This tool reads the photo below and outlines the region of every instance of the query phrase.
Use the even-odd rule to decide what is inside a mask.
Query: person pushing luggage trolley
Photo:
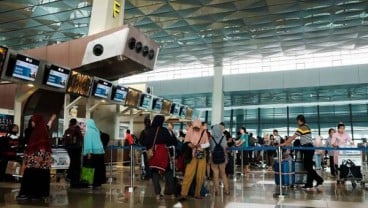
[[[311,134],[311,130],[309,126],[306,124],[306,120],[304,116],[305,115],[298,115],[296,119],[298,124],[298,128],[294,134],[294,135],[289,137],[283,144],[280,144],[280,146],[290,146],[294,140],[298,137],[300,137],[301,146],[304,147],[313,147],[313,142]],[[323,184],[323,178],[317,174],[317,173],[313,168],[313,162],[314,150],[302,150],[301,153],[303,154],[304,158],[303,163],[304,161],[304,167],[307,172],[307,182],[303,188],[309,191],[312,187],[313,189],[313,184],[314,180],[318,181],[315,187],[317,188]]]

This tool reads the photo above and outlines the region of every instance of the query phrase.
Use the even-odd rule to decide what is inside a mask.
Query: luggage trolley
[[[51,175],[57,176],[56,177],[57,182],[59,182],[62,175],[63,176],[65,177],[67,171],[70,165],[70,158],[66,149],[62,148],[52,148],[52,152],[51,156],[52,158],[51,171]]]
[[[363,165],[362,160],[362,152],[359,150],[337,150],[338,152],[338,165],[337,184],[343,184],[347,181],[351,182],[353,188],[356,188],[357,184],[360,183],[363,189],[365,186],[365,179],[363,174],[362,173],[362,169]],[[348,148],[351,146],[347,147]]]

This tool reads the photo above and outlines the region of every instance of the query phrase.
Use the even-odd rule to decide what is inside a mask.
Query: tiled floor
[[[96,190],[83,189],[77,190],[69,190],[64,182],[59,183],[53,182],[51,186],[51,195],[49,203],[29,202],[22,204],[16,202],[15,197],[19,188],[19,184],[15,183],[0,183],[0,207],[20,208],[37,207],[62,207],[85,208],[94,207],[98,208],[119,207],[150,208],[154,207],[163,208],[169,207],[198,208],[239,208],[245,207],[250,208],[302,208],[313,207],[324,208],[328,207],[337,208],[368,208],[368,189],[361,188],[360,186],[353,190],[350,183],[343,185],[338,185],[332,180],[326,177],[326,181],[323,187],[319,190],[315,190],[308,192],[298,188],[286,190],[286,194],[283,199],[279,197],[277,193],[279,192],[273,182],[273,174],[269,172],[252,172],[249,176],[241,177],[235,182],[231,179],[231,196],[209,196],[202,200],[190,199],[180,204],[177,200],[167,198],[158,202],[154,197],[152,185],[150,181],[135,181],[136,188],[133,194],[128,193],[126,187],[129,186],[129,175],[125,172],[113,185],[107,184],[102,189]],[[212,190],[212,182],[207,182],[208,189]]]

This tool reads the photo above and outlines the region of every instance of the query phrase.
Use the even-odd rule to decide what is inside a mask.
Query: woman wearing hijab
[[[147,131],[144,138],[143,142],[144,146],[148,149],[154,148],[157,152],[158,147],[165,146],[171,146],[175,144],[167,128],[164,128],[163,125],[165,117],[161,115],[156,115],[153,120],[151,127]],[[162,158],[157,157],[162,161],[166,161],[164,165],[159,166],[165,166],[164,171],[158,167],[154,167],[153,163],[152,158],[149,163],[150,163],[152,178],[154,189],[156,195],[156,199],[159,200],[163,197],[161,193],[160,178],[160,174],[163,174],[165,176],[168,189],[170,190],[165,191],[170,195],[175,196],[175,188],[173,176],[168,160],[168,155],[167,150],[163,150],[162,155],[161,153]]]
[[[51,146],[48,134],[48,129],[47,125],[45,121],[41,115],[36,114],[32,116],[31,121],[33,128],[29,141],[24,153],[24,161],[25,169],[22,180],[20,191],[17,199],[22,200],[33,199],[42,200],[49,197],[50,187],[50,170],[52,158],[51,157]]]
[[[94,168],[94,174],[93,187],[95,188],[99,187],[104,183],[106,182],[106,174],[104,170],[105,170],[104,157],[105,152],[104,149],[100,136],[100,132],[95,123],[93,119],[88,119],[86,123],[86,130],[84,138],[83,155],[87,157],[85,158],[87,159],[86,163],[89,167]]]
[[[15,124],[14,124],[12,125],[11,125],[6,135],[2,137],[0,137],[0,181],[1,181],[8,178],[5,174],[6,169],[8,162],[9,161],[16,160],[16,155],[17,149],[19,146],[19,139],[17,135],[19,131],[19,126]]]
[[[202,199],[200,192],[203,184],[206,171],[206,159],[204,150],[210,146],[207,134],[203,128],[200,120],[194,120],[192,127],[189,128],[185,138],[185,142],[188,142],[188,147],[192,148],[192,158],[189,164],[187,164],[183,181],[181,193],[181,197],[180,201],[185,200],[188,195],[189,189],[194,177],[196,177],[195,198],[198,199]]]
[[[210,141],[210,150],[212,153],[215,149],[216,144],[219,144],[224,150],[224,154],[223,158],[225,158],[224,162],[220,164],[216,164],[212,161],[215,161],[215,155],[213,155],[211,163],[211,167],[213,172],[213,179],[215,191],[215,195],[218,195],[220,192],[219,182],[219,178],[221,178],[223,182],[224,186],[224,192],[227,196],[228,195],[230,194],[228,181],[225,169],[227,160],[226,159],[227,139],[223,133],[220,125],[214,125],[212,129],[212,138]]]

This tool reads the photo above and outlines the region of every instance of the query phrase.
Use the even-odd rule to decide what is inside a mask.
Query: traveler
[[[151,120],[149,118],[145,118],[144,121],[145,129],[141,131],[139,139],[141,145],[145,143],[144,139],[146,138],[147,133],[151,126]],[[149,165],[148,163],[147,152],[142,152],[144,161],[142,161],[144,164],[144,169],[145,173],[144,176],[144,180],[149,180],[151,176]]]
[[[224,186],[224,191],[225,195],[230,195],[228,181],[225,169],[226,167],[227,159],[226,155],[227,143],[227,139],[223,133],[221,128],[220,125],[215,125],[212,129],[212,138],[210,141],[210,152],[212,153],[211,166],[213,173],[213,178],[215,195],[218,195],[220,193],[219,180],[220,177],[223,182]]]
[[[273,168],[272,169],[273,162],[275,155],[275,151],[273,150],[267,150],[265,151],[266,155],[266,163],[268,167],[268,169],[270,172]],[[268,147],[272,147],[273,145],[273,135],[270,136],[269,134],[265,134],[263,138],[264,146]]]
[[[277,146],[279,144],[284,143],[282,142],[283,140],[281,136],[279,136],[279,134],[277,129],[274,129],[273,131],[273,135],[272,133],[274,140],[274,145]]]
[[[180,201],[185,200],[188,195],[189,188],[195,176],[196,179],[195,196],[196,199],[202,199],[202,196],[200,194],[204,179],[206,170],[206,157],[204,149],[209,148],[209,143],[207,135],[205,131],[202,127],[200,120],[195,120],[190,128],[189,128],[185,138],[185,142],[188,142],[188,147],[192,149],[192,157],[191,161],[187,165],[185,171],[183,182],[182,184],[181,197]]]
[[[341,123],[339,123],[337,127],[337,132],[333,134],[331,142],[332,146],[336,148],[340,147],[349,146],[353,144],[352,138],[346,133],[345,128],[345,124]],[[334,151],[334,162],[336,165],[340,165],[338,163],[338,151]]]
[[[334,152],[333,150],[329,150],[328,152],[329,158],[330,168],[331,176],[334,177],[336,176],[337,167],[335,166],[338,164],[335,164],[334,159]],[[334,135],[336,131],[334,130],[336,129],[330,128],[328,133],[329,135],[329,136],[326,141],[326,146],[331,148],[332,146],[333,148],[332,141],[333,135]]]
[[[81,164],[82,148],[83,140],[83,136],[80,128],[78,124],[76,119],[71,119],[69,123],[69,127],[65,132],[63,138],[63,143],[69,155],[70,159],[70,165],[68,170],[67,175],[70,181],[70,184],[71,188],[78,188],[80,184]]]
[[[204,151],[206,151],[206,164],[207,162],[206,169],[206,176],[207,180],[212,180],[213,174],[211,168],[210,157],[211,159],[211,154],[209,150],[209,148],[208,148]],[[211,134],[208,129],[208,124],[206,122],[202,122],[202,126],[203,130],[205,130],[206,133],[209,140],[210,141],[212,139]]]
[[[298,128],[294,134],[294,135],[289,137],[283,144],[280,144],[280,146],[290,146],[294,140],[298,137],[300,137],[300,142],[302,147],[313,147],[313,142],[311,134],[312,133],[310,128],[306,123],[306,121],[304,115],[298,115],[297,118]],[[307,172],[307,181],[304,187],[302,187],[308,190],[313,187],[313,181],[316,180],[317,182],[316,188],[317,188],[322,185],[324,181],[321,176],[319,176],[315,170],[313,168],[313,162],[314,150],[302,150],[301,152],[303,155],[304,161],[303,159],[304,165],[304,167]]]
[[[106,183],[106,177],[104,158],[105,151],[102,143],[99,129],[97,128],[95,123],[93,119],[88,119],[86,122],[86,132],[84,137],[83,154],[86,158],[84,165],[94,169],[93,189],[94,188],[99,188],[102,184]]]
[[[228,150],[227,153],[228,162],[227,162],[225,170],[227,175],[233,175],[234,173],[234,161],[233,163],[234,157],[231,150]],[[230,148],[234,146],[235,144],[235,143],[229,131],[224,131],[224,135],[227,141],[227,148]]]
[[[125,136],[123,140],[123,144],[128,145],[132,145],[134,144],[134,140],[132,135],[131,134],[130,130],[128,129],[127,128]]]
[[[32,119],[33,118],[29,119],[27,128],[24,130],[24,134],[23,141],[21,145],[24,147],[28,145],[34,127]],[[47,124],[46,124],[48,132],[52,126],[52,125],[56,118],[57,117],[56,114],[53,114],[50,118]]]
[[[157,201],[163,198],[160,182],[161,175],[163,174],[165,177],[168,189],[170,189],[165,191],[174,198],[175,196],[175,187],[172,170],[170,169],[169,160],[169,156],[167,148],[169,146],[175,145],[171,136],[167,128],[163,127],[163,124],[165,120],[165,117],[161,115],[156,115],[153,120],[151,126],[147,131],[144,140],[144,145],[148,150],[153,148],[154,156],[150,159],[149,164],[150,164],[152,181]],[[162,164],[163,161],[166,164]]]
[[[240,135],[241,133],[240,139],[236,142],[236,146],[244,148],[248,148],[249,146],[249,135],[247,133],[245,128],[243,127],[241,127],[240,130]],[[249,155],[248,150],[243,150],[243,162],[244,168],[243,173],[246,174],[250,172]]]
[[[323,152],[325,151],[321,150],[316,150],[315,153],[314,158],[316,170],[321,170],[322,168],[322,164]],[[323,146],[322,142],[322,138],[319,136],[318,135],[315,139],[314,144],[315,147],[321,147]]]
[[[16,156],[17,150],[19,147],[19,139],[17,135],[19,131],[19,126],[15,124],[14,124],[12,125],[11,125],[8,131],[4,136],[0,138],[0,181],[2,181],[6,178],[5,173],[8,162],[16,160]]]
[[[50,143],[48,128],[46,123],[42,116],[38,114],[36,114],[31,117],[32,132],[30,136],[29,141],[24,153],[24,164],[25,168],[21,184],[19,195],[17,196],[17,200],[29,200],[27,199],[43,200],[47,197],[49,197],[50,191],[50,171],[52,159],[51,156],[51,141]]]

